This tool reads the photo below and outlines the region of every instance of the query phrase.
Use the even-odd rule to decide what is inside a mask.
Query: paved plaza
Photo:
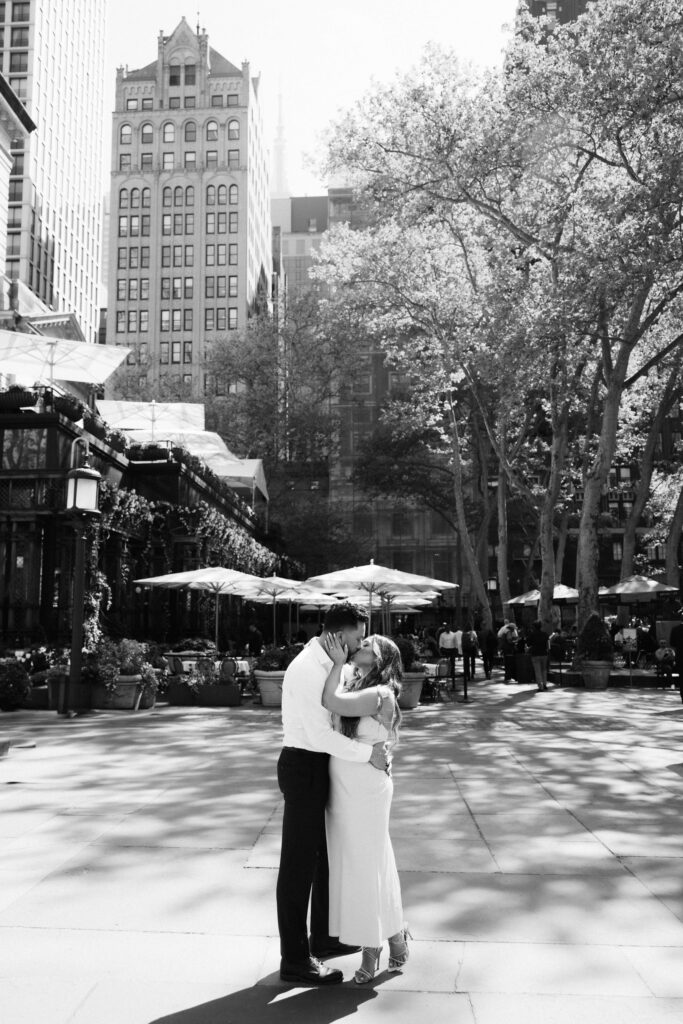
[[[357,987],[352,979],[357,957],[336,960],[348,981],[330,990],[296,988],[280,983],[274,892],[282,808],[274,776],[280,735],[279,712],[249,705],[227,710],[160,707],[140,714],[110,713],[66,721],[46,711],[0,715],[0,738],[14,743],[0,765],[0,1021],[4,1024],[363,1024],[376,1021],[411,1024],[681,1024],[683,1019],[683,708],[677,690],[611,690],[601,694],[560,688],[545,693],[495,680],[471,686],[472,703],[443,703],[406,712],[401,745],[396,754],[392,834],[402,881],[406,915],[414,937],[410,962],[403,974],[381,973],[371,986]]]

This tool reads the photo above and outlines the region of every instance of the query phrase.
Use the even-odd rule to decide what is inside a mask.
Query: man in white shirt
[[[322,705],[322,692],[332,664],[324,645],[328,634],[335,634],[352,654],[358,649],[365,634],[368,614],[359,606],[346,602],[327,611],[322,635],[312,639],[285,672],[282,697],[283,747],[278,764],[278,782],[285,799],[280,866],[277,884],[277,906],[281,948],[280,979],[301,984],[322,985],[343,982],[343,973],[321,963],[320,958],[356,951],[328,934],[328,869],[325,827],[325,810],[329,788],[328,762],[330,754],[352,761],[371,764],[380,771],[388,770],[388,756],[383,743],[372,747],[334,731],[330,715]],[[311,932],[309,941],[307,922],[309,898],[311,907]]]
[[[452,687],[455,688],[455,661],[456,657],[460,652],[458,632],[452,630],[452,628],[449,624],[441,633],[439,637],[440,656],[448,661],[450,678]],[[461,637],[463,632],[459,631]]]

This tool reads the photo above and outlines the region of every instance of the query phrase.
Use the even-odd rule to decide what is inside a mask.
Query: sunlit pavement
[[[555,689],[546,693],[496,680],[471,684],[471,702],[427,705],[405,714],[402,743],[396,754],[393,835],[413,944],[404,974],[380,973],[372,986],[357,987],[352,980],[356,956],[335,961],[345,971],[346,983],[326,991],[281,985],[274,898],[281,807],[274,774],[279,745],[279,712],[250,706],[225,710],[168,708],[66,720],[44,711],[0,715],[0,738],[14,744],[0,764],[0,1017],[2,1024],[268,1024],[390,1021],[394,1024],[681,1024],[683,1017],[683,708],[677,690],[612,690],[602,693]]]

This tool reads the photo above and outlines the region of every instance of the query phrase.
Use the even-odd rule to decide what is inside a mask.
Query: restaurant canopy
[[[109,346],[32,334],[0,330],[0,366],[4,374],[12,374],[25,384],[42,383],[54,384],[55,380],[95,384],[103,384],[128,356],[130,349],[122,346]]]

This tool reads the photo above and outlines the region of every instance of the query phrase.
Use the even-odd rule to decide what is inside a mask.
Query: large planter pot
[[[241,702],[241,690],[239,684],[216,684],[214,685],[200,685],[197,689],[196,703],[201,706],[210,707],[229,707],[238,706]]]
[[[92,686],[92,699],[91,706],[94,708],[112,710],[138,710],[142,691],[142,679],[140,675],[123,676],[119,675],[113,690],[108,690],[102,683],[97,683]]]
[[[418,706],[425,677],[424,671],[419,672],[405,672],[403,676],[402,687],[398,700],[398,704],[401,709],[413,709]]]
[[[55,397],[54,402],[54,407],[57,412],[74,422],[79,421],[83,415],[83,407],[79,400],[69,395],[60,395]]]
[[[611,672],[613,667],[612,662],[594,661],[584,660],[581,665],[581,671],[583,678],[585,688],[591,690],[603,690],[607,689]]]
[[[282,688],[284,677],[284,671],[270,671],[256,670],[254,674],[258,687],[262,705],[268,707],[280,707],[282,703]]]
[[[194,690],[184,682],[169,682],[165,695],[168,703],[174,706],[192,706],[196,703]]]

